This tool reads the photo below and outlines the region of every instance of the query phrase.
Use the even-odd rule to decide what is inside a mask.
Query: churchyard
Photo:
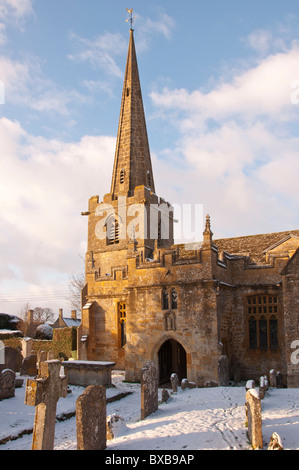
[[[158,387],[157,369],[153,363],[144,364],[141,384],[124,382],[124,372],[111,371],[111,384],[71,385],[67,383],[67,367],[63,368],[63,362],[39,355],[37,376],[22,375],[17,371],[3,369],[0,378],[0,450],[28,450],[35,449],[74,450],[160,450],[241,450],[282,448],[286,450],[299,448],[299,389],[282,388],[280,373],[272,370],[257,383],[252,380],[238,386],[227,386],[199,388],[187,379],[179,382],[176,374],[172,374],[167,388]]]

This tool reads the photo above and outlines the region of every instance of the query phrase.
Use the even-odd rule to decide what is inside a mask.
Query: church
[[[158,367],[160,384],[168,382],[172,373],[177,373],[180,379],[187,378],[199,387],[224,385],[221,370],[221,362],[225,357],[229,378],[233,381],[256,379],[274,369],[282,373],[285,387],[299,387],[299,230],[214,240],[209,216],[206,217],[203,240],[192,245],[174,244],[174,212],[171,204],[156,194],[133,33],[131,28],[123,89],[110,194],[90,197],[87,211],[81,214],[88,217],[88,243],[86,257],[85,286],[82,292],[81,324],[78,331],[78,357],[83,360],[115,362],[116,369],[125,371],[125,380],[140,382],[141,370],[147,361],[153,361]]]

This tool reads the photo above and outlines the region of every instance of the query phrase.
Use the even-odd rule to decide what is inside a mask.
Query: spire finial
[[[131,27],[130,30],[133,31],[133,24],[136,17],[135,15],[133,18],[133,8],[129,9],[126,9],[127,13],[128,12],[130,16],[131,17],[127,19],[126,22],[130,22],[131,23]]]

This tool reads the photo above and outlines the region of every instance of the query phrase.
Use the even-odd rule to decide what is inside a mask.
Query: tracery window
[[[278,298],[276,295],[266,294],[247,296],[247,308],[249,331],[249,348],[254,349],[267,350],[276,349],[279,347],[278,336],[278,315],[279,311],[278,306]]]
[[[165,310],[169,309],[169,302],[168,293],[165,287],[162,291],[162,309]]]
[[[173,288],[171,292],[171,309],[177,309],[177,294],[176,289]]]

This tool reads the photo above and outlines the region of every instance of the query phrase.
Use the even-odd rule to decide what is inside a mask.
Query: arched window
[[[126,343],[126,306],[125,302],[120,302],[118,305],[118,312],[119,332],[119,343],[120,347],[123,347]]]
[[[168,293],[165,287],[162,291],[162,309],[164,310],[168,310],[169,308],[169,304]]]
[[[177,309],[177,294],[176,289],[173,288],[171,292],[171,309]]]
[[[276,295],[260,294],[261,295],[247,296],[247,312],[249,316],[248,323],[249,341],[249,349],[255,349],[265,350],[272,349],[276,349],[279,347],[278,336],[278,298]]]

